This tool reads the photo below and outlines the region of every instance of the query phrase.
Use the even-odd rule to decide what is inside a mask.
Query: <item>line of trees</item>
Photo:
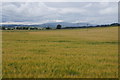
[[[44,28],[38,27],[31,27],[19,26],[11,27],[13,26],[9,27],[2,26],[1,29],[4,30],[49,30],[54,28],[49,27],[49,26]],[[59,23],[56,27],[56,29],[61,29],[62,27]]]
[[[5,30],[41,30],[46,28],[36,27],[3,27],[0,29]]]
[[[85,28],[98,27],[105,27],[116,26],[120,26],[120,24],[116,23],[111,24],[101,25],[91,26],[87,26],[75,27],[64,27],[64,29],[70,29],[81,28]]]
[[[39,27],[31,27],[21,26],[17,26],[11,27],[13,26],[9,27],[3,26],[0,28],[3,30],[48,30],[54,29],[48,26],[48,27],[43,28]],[[69,29],[80,28],[84,28],[97,27],[102,27],[115,26],[120,26],[120,24],[116,23],[112,23],[114,24],[102,25],[91,26],[87,26],[73,27],[66,27],[62,28],[62,25],[59,24],[55,27],[57,28],[54,28],[55,29]]]

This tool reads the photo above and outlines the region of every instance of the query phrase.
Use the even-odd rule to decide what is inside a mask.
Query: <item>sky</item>
[[[2,11],[0,10],[2,14],[2,23],[20,24],[39,24],[51,22],[62,22],[79,23],[83,23],[100,24],[109,24],[113,23],[118,22],[118,3],[116,2],[3,2],[1,6],[2,6]]]

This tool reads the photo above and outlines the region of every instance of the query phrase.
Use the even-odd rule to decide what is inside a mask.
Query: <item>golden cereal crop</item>
[[[117,78],[118,76],[118,27],[104,27],[106,28],[101,28],[71,29],[55,30],[27,31],[3,31],[3,45],[2,50],[3,66],[2,64],[3,70],[3,78]]]

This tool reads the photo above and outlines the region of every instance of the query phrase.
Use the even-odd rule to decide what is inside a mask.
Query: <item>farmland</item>
[[[105,27],[101,28],[95,28],[75,29],[71,29],[51,30],[30,30],[32,31],[24,30],[9,30],[3,31],[2,36],[2,41],[3,39],[2,46],[2,55],[3,65],[2,63],[3,71],[3,78],[117,78],[118,76],[118,27]]]

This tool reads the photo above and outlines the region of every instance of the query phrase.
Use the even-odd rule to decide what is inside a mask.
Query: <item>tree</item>
[[[45,28],[47,29],[52,29],[49,27],[49,26]]]
[[[61,29],[61,25],[59,23],[56,28],[57,29]]]
[[[5,27],[2,27],[2,30],[5,30]]]

